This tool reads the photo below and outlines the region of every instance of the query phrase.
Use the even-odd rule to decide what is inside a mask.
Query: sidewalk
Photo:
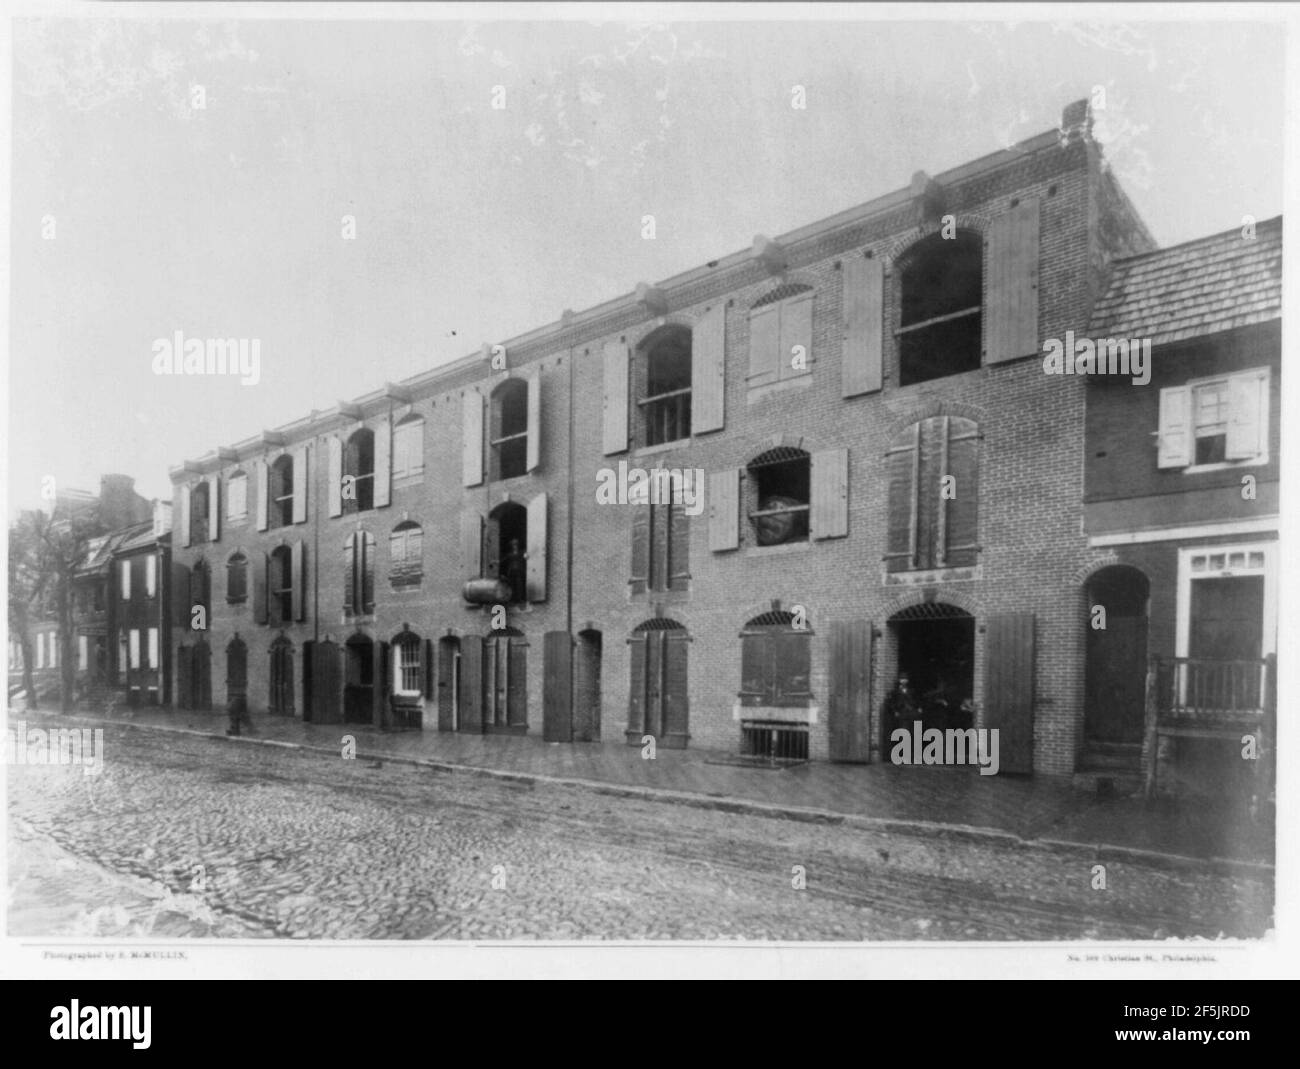
[[[548,744],[538,736],[486,736],[428,731],[382,732],[365,725],[313,725],[294,719],[262,715],[255,720],[256,735],[242,735],[238,742],[293,746],[339,755],[345,733],[356,738],[356,759],[406,761],[446,770],[563,783],[614,793],[718,809],[919,834],[962,835],[1060,848],[1082,848],[1117,859],[1126,855],[1152,860],[1198,859],[1250,866],[1273,863],[1272,827],[1251,825],[1243,812],[1217,812],[1204,802],[1118,798],[1105,800],[1053,779],[979,775],[974,769],[877,764],[845,765],[816,762],[780,769],[714,764],[726,755],[696,750],[659,750],[655,760],[642,759],[641,749],[620,742]],[[211,735],[224,740],[228,720],[224,713],[152,708],[118,712],[112,721],[83,710],[74,715],[77,720]],[[23,719],[22,711],[13,710],[9,720]],[[50,717],[43,709],[30,719]]]

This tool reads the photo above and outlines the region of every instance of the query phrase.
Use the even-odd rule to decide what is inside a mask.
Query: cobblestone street
[[[395,763],[334,759],[308,752],[155,732],[110,724],[104,729],[108,760],[97,777],[76,767],[10,766],[10,934],[20,936],[134,935],[370,939],[555,939],[1008,940],[1256,937],[1271,927],[1272,873],[1233,875],[1176,866],[1108,861],[1105,890],[1095,889],[1094,855],[965,839],[894,834],[608,796],[573,788],[446,773]]]

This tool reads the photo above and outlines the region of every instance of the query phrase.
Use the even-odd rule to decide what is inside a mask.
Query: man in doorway
[[[511,539],[509,550],[501,560],[500,577],[510,587],[512,602],[519,603],[526,601],[526,557],[520,548],[519,539]]]
[[[883,710],[890,733],[900,727],[906,727],[910,732],[913,721],[919,717],[920,707],[912,691],[908,674],[900,673],[894,690],[887,696]]]

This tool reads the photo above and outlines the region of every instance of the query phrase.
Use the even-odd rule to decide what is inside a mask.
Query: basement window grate
[[[765,758],[775,763],[807,762],[809,750],[809,732],[806,724],[772,721],[741,721],[741,756]]]

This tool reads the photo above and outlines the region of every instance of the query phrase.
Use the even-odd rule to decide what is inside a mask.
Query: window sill
[[[747,404],[753,404],[770,396],[786,392],[793,389],[801,389],[810,386],[812,381],[811,369],[800,374],[776,381],[756,386],[749,386],[747,390]]]
[[[1262,455],[1255,458],[1240,460],[1219,462],[1207,464],[1191,465],[1181,469],[1182,473],[1186,475],[1224,471],[1242,468],[1268,465],[1268,455]]]
[[[642,446],[635,449],[631,454],[632,458],[661,454],[690,447],[691,438],[687,437],[651,446]]]
[[[733,706],[733,721],[766,721],[811,724],[818,724],[819,708],[815,703],[804,706],[750,706],[736,702]]]
[[[768,546],[763,546],[755,544],[746,546],[747,551],[764,555],[782,555],[791,553],[808,552],[812,546],[811,541],[803,541],[784,543]]]

